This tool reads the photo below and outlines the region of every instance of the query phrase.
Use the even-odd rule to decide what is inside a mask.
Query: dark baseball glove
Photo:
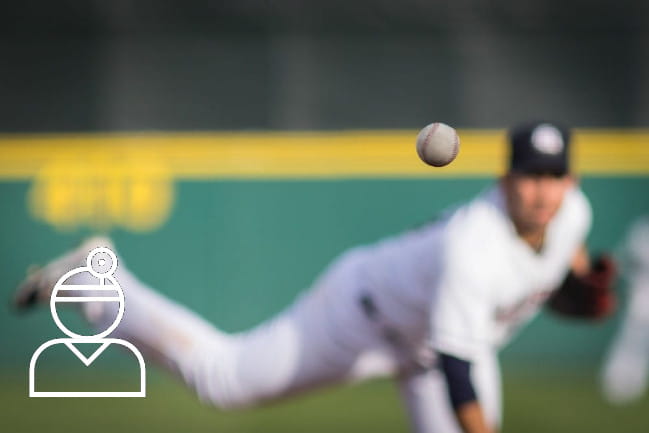
[[[577,276],[571,271],[566,277],[559,289],[552,294],[548,300],[547,305],[551,311],[559,315],[576,318],[595,319],[602,319],[608,317],[614,312],[616,305],[616,298],[613,286],[616,276],[616,265],[609,255],[600,255],[592,264],[590,272],[583,276]]]

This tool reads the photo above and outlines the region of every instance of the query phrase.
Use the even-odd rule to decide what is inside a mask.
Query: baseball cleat
[[[19,285],[15,293],[12,301],[13,307],[17,310],[26,310],[31,308],[38,304],[43,304],[49,302],[52,291],[57,282],[64,274],[73,269],[85,265],[88,252],[99,246],[106,246],[113,248],[112,242],[109,238],[97,236],[87,239],[77,248],[53,260],[43,267],[30,266],[27,271],[27,276],[23,282]]]

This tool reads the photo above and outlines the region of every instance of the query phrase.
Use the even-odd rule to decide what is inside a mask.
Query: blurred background
[[[343,249],[403,231],[474,195],[492,183],[503,169],[505,128],[524,119],[551,119],[575,127],[575,164],[596,216],[588,247],[593,251],[617,250],[630,223],[649,211],[649,3],[633,1],[585,1],[369,0],[316,2],[241,0],[236,2],[190,1],[37,1],[7,2],[0,9],[0,293],[7,302],[30,264],[44,264],[93,233],[109,233],[126,263],[142,280],[229,331],[245,329],[281,310]],[[150,367],[147,399],[28,399],[26,370],[33,351],[46,340],[62,337],[47,309],[17,316],[5,302],[0,312],[0,431],[15,432],[110,430],[271,432],[344,430],[403,431],[408,427],[396,390],[387,380],[333,389],[257,410],[226,414],[205,407],[171,379]],[[620,278],[621,309],[612,320],[595,324],[565,322],[542,313],[502,355],[505,402],[504,431],[551,432],[647,431],[649,397],[624,407],[610,406],[600,395],[597,382],[601,363],[626,309],[626,282]],[[419,129],[434,120],[459,128],[463,149],[452,167],[430,170],[417,160],[413,142]],[[115,353],[110,360],[97,384],[128,379],[120,370],[121,356]],[[52,361],[52,384],[74,380],[73,369],[55,357]]]

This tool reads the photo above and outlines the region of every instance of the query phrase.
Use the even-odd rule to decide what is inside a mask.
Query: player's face
[[[562,203],[567,190],[574,184],[574,179],[568,175],[564,176],[508,173],[503,181],[510,216],[519,230],[529,232],[543,230],[555,215]]]

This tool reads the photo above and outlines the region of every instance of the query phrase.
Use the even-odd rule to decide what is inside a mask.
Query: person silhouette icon
[[[51,294],[50,303],[50,310],[55,323],[60,330],[69,337],[50,340],[42,344],[32,355],[29,368],[29,397],[146,397],[146,371],[143,357],[137,348],[128,341],[115,338],[105,338],[119,325],[124,313],[124,294],[118,282],[114,276],[118,263],[117,258],[113,251],[106,247],[93,248],[88,255],[86,261],[86,266],[73,269],[62,276],[57,282]],[[110,345],[118,345],[135,355],[139,365],[140,375],[139,391],[36,391],[35,369],[38,359],[47,349],[59,345],[64,345],[88,368]],[[115,302],[119,305],[116,316],[113,322],[108,324],[105,329],[92,335],[81,335],[70,330],[62,321],[57,310],[57,303],[91,303]],[[69,284],[73,277],[84,273],[89,273],[97,280],[97,284]],[[90,356],[86,356],[77,348],[85,345],[93,346],[99,346]],[[75,296],[81,292],[84,296]]]

